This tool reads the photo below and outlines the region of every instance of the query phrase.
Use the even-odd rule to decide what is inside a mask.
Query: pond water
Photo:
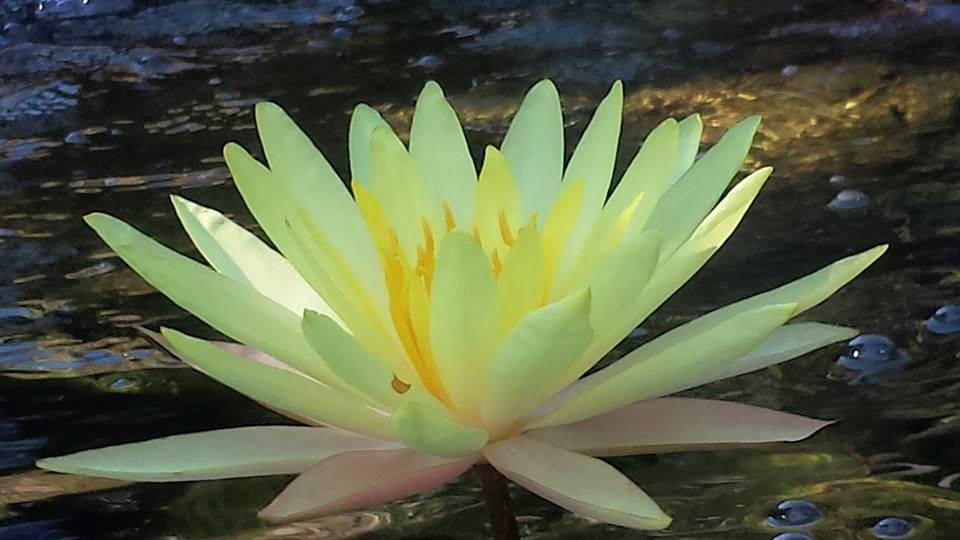
[[[620,171],[647,131],[664,117],[702,113],[709,142],[741,116],[760,113],[765,119],[747,165],[772,164],[777,171],[737,232],[700,274],[613,353],[611,359],[680,322],[878,243],[890,242],[890,252],[868,272],[804,318],[859,327],[870,340],[828,348],[782,366],[691,391],[689,395],[742,401],[840,422],[805,442],[751,449],[622,458],[615,463],[677,518],[665,535],[680,538],[960,538],[960,334],[927,331],[925,323],[940,308],[960,300],[960,3],[798,0],[749,3],[724,0],[569,2],[420,0],[242,2],[63,0],[55,2],[0,2],[0,291],[0,538],[483,538],[486,517],[477,479],[469,475],[439,491],[384,507],[282,527],[263,527],[253,516],[287,480],[279,478],[184,484],[138,485],[41,473],[31,466],[37,458],[111,444],[218,427],[284,422],[273,414],[155,351],[131,326],[168,324],[198,334],[210,332],[148,287],[107,249],[79,219],[94,209],[113,213],[180,251],[191,252],[167,199],[174,192],[252,223],[224,169],[219,149],[230,139],[256,149],[251,105],[266,98],[285,105],[340,171],[346,171],[347,115],[357,101],[367,101],[405,132],[416,94],[426,79],[439,80],[460,113],[476,158],[484,145],[498,141],[526,88],[541,77],[554,78],[564,99],[568,141],[575,141],[596,102],[615,78],[626,80],[625,116]],[[532,538],[640,538],[641,533],[585,522],[523,491],[514,492],[524,534]],[[937,329],[956,326],[956,308],[949,308]]]

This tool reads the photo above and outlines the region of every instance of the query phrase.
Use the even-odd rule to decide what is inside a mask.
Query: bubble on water
[[[796,532],[792,531],[779,534],[771,540],[814,540],[814,537],[810,533],[804,532]]]
[[[781,70],[781,75],[785,77],[791,77],[797,74],[798,70],[798,66],[794,64],[786,64]]]
[[[872,534],[877,538],[888,540],[899,540],[907,537],[913,532],[913,527],[909,522],[902,518],[896,517],[888,517],[882,519],[875,524],[871,530]]]
[[[338,27],[333,30],[332,35],[333,39],[340,40],[347,40],[351,38],[353,34],[348,28],[344,27]]]
[[[852,210],[865,208],[869,203],[869,197],[864,193],[860,191],[847,189],[840,192],[829,202],[828,207],[835,210]]]
[[[777,505],[776,509],[767,516],[766,521],[769,525],[780,528],[784,528],[803,527],[808,526],[820,520],[824,515],[822,511],[814,504],[810,502],[802,500],[789,500],[781,502]]]
[[[860,373],[849,383],[857,384],[864,379],[873,380],[877,375],[899,370],[910,361],[910,355],[904,350],[897,347],[888,337],[877,334],[865,334],[855,338],[848,343],[849,350],[838,359],[837,363],[846,368]]]
[[[360,17],[364,14],[364,10],[360,7],[355,5],[349,5],[335,11],[334,18],[337,22],[347,22]]]
[[[88,137],[81,131],[72,131],[66,135],[64,141],[69,144],[84,144],[88,142]]]
[[[179,46],[185,46],[187,43],[187,38],[183,36],[175,36],[172,40],[173,44]]]
[[[421,68],[427,71],[431,71],[440,67],[443,62],[441,58],[435,55],[425,54],[420,57],[413,62],[414,66]]]
[[[950,304],[938,308],[934,314],[926,321],[926,326],[929,331],[933,333],[943,335],[955,333],[960,331],[960,305]]]

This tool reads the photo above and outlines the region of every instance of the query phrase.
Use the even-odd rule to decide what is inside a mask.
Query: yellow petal
[[[477,175],[460,123],[454,110],[445,98],[441,88],[437,83],[430,81],[424,87],[418,99],[411,129],[409,151],[417,166],[424,183],[440,205],[447,202],[457,223],[465,228],[469,228],[473,214]]]
[[[545,263],[542,242],[535,223],[529,223],[520,230],[513,245],[505,259],[497,280],[500,315],[501,333],[505,334],[522,318],[540,306],[544,292],[543,287],[545,272]]]
[[[719,319],[705,320],[709,315],[680,326],[630,353],[609,367],[588,376],[573,384],[556,397],[549,412],[535,419],[527,428],[571,423],[613,410],[638,400],[651,398],[682,390],[699,380],[702,375],[723,370],[727,365],[755,348],[794,314],[797,303],[765,306]]]
[[[441,242],[437,255],[437,265],[431,292],[430,319],[430,335],[437,369],[455,408],[468,419],[479,420],[480,394],[480,381],[499,344],[500,327],[497,298],[497,285],[486,255],[471,237],[462,232],[453,231]]]
[[[370,179],[367,183],[372,194],[376,197],[398,238],[403,252],[408,260],[416,260],[416,248],[424,242],[423,223],[425,218],[434,231],[442,230],[442,206],[432,198],[423,182],[412,158],[397,137],[387,128],[381,126],[374,129],[370,141]]]
[[[545,306],[527,315],[510,331],[490,365],[483,383],[482,421],[491,433],[498,434],[510,428],[517,419],[526,415],[569,382],[564,376],[571,366],[580,356],[591,340],[593,333],[590,323],[591,294],[589,289],[585,289],[557,302]]]
[[[472,222],[486,252],[491,253],[496,249],[500,253],[504,253],[508,247],[501,232],[501,220],[505,221],[510,228],[518,228],[523,221],[521,210],[520,194],[509,165],[503,154],[490,145],[485,149],[485,156],[476,192],[475,214]]]
[[[468,456],[477,452],[486,444],[488,437],[485,430],[462,424],[451,418],[445,409],[434,402],[407,400],[394,413],[391,418],[391,423],[395,437],[410,448],[436,456],[447,457],[455,457]]]
[[[561,258],[565,251],[569,234],[578,218],[582,204],[585,184],[584,181],[565,183],[562,190],[550,212],[544,226],[542,239],[545,263],[545,274],[544,290],[547,294],[557,286]]]
[[[530,89],[517,112],[504,138],[501,149],[516,177],[525,216],[535,213],[544,218],[559,192],[563,167],[564,151],[562,115],[558,92],[550,80],[542,80]]]

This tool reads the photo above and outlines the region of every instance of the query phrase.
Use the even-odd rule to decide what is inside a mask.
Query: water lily
[[[487,146],[478,175],[456,114],[436,83],[428,83],[419,96],[407,146],[371,106],[357,106],[349,131],[351,191],[295,123],[274,103],[259,103],[255,115],[267,165],[232,143],[223,152],[240,194],[276,250],[217,211],[174,196],[175,211],[208,266],[170,250],[125,223],[102,213],[89,215],[86,222],[147,282],[234,342],[207,341],[164,327],[160,339],[189,365],[305,426],[257,426],[180,435],[42,460],[38,466],[55,471],[141,481],[186,481],[285,474],[299,475],[260,515],[267,520],[281,522],[364,508],[436,488],[478,464],[489,465],[520,486],[579,515],[630,528],[663,529],[672,519],[639,487],[599,457],[802,440],[829,423],[738,403],[667,396],[678,391],[771,366],[857,334],[852,329],[813,322],[788,323],[855,277],[883,253],[885,245],[848,257],[788,284],[718,309],[658,336],[601,370],[590,369],[694,274],[732,234],[773,169],[761,167],[729,188],[749,149],[760,119],[751,116],[737,124],[697,160],[702,124],[698,116],[663,121],[649,135],[608,197],[622,122],[622,86],[617,82],[598,106],[565,168],[561,105],[553,83],[544,80],[528,91],[499,148]]]

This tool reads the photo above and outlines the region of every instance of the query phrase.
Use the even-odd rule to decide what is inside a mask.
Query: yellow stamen
[[[498,250],[495,248],[491,255],[491,260],[494,275],[498,278],[503,266],[501,259],[500,259]]]
[[[456,228],[456,222],[455,217],[449,204],[446,200],[443,203],[443,211],[445,224],[446,228],[446,232],[450,232]]]
[[[508,223],[505,210],[501,209],[499,212],[498,217],[499,228],[502,239],[507,246],[512,246],[515,239]]]
[[[481,248],[482,250],[483,244],[480,232],[477,226],[473,226],[472,233],[474,238],[477,243]]]

